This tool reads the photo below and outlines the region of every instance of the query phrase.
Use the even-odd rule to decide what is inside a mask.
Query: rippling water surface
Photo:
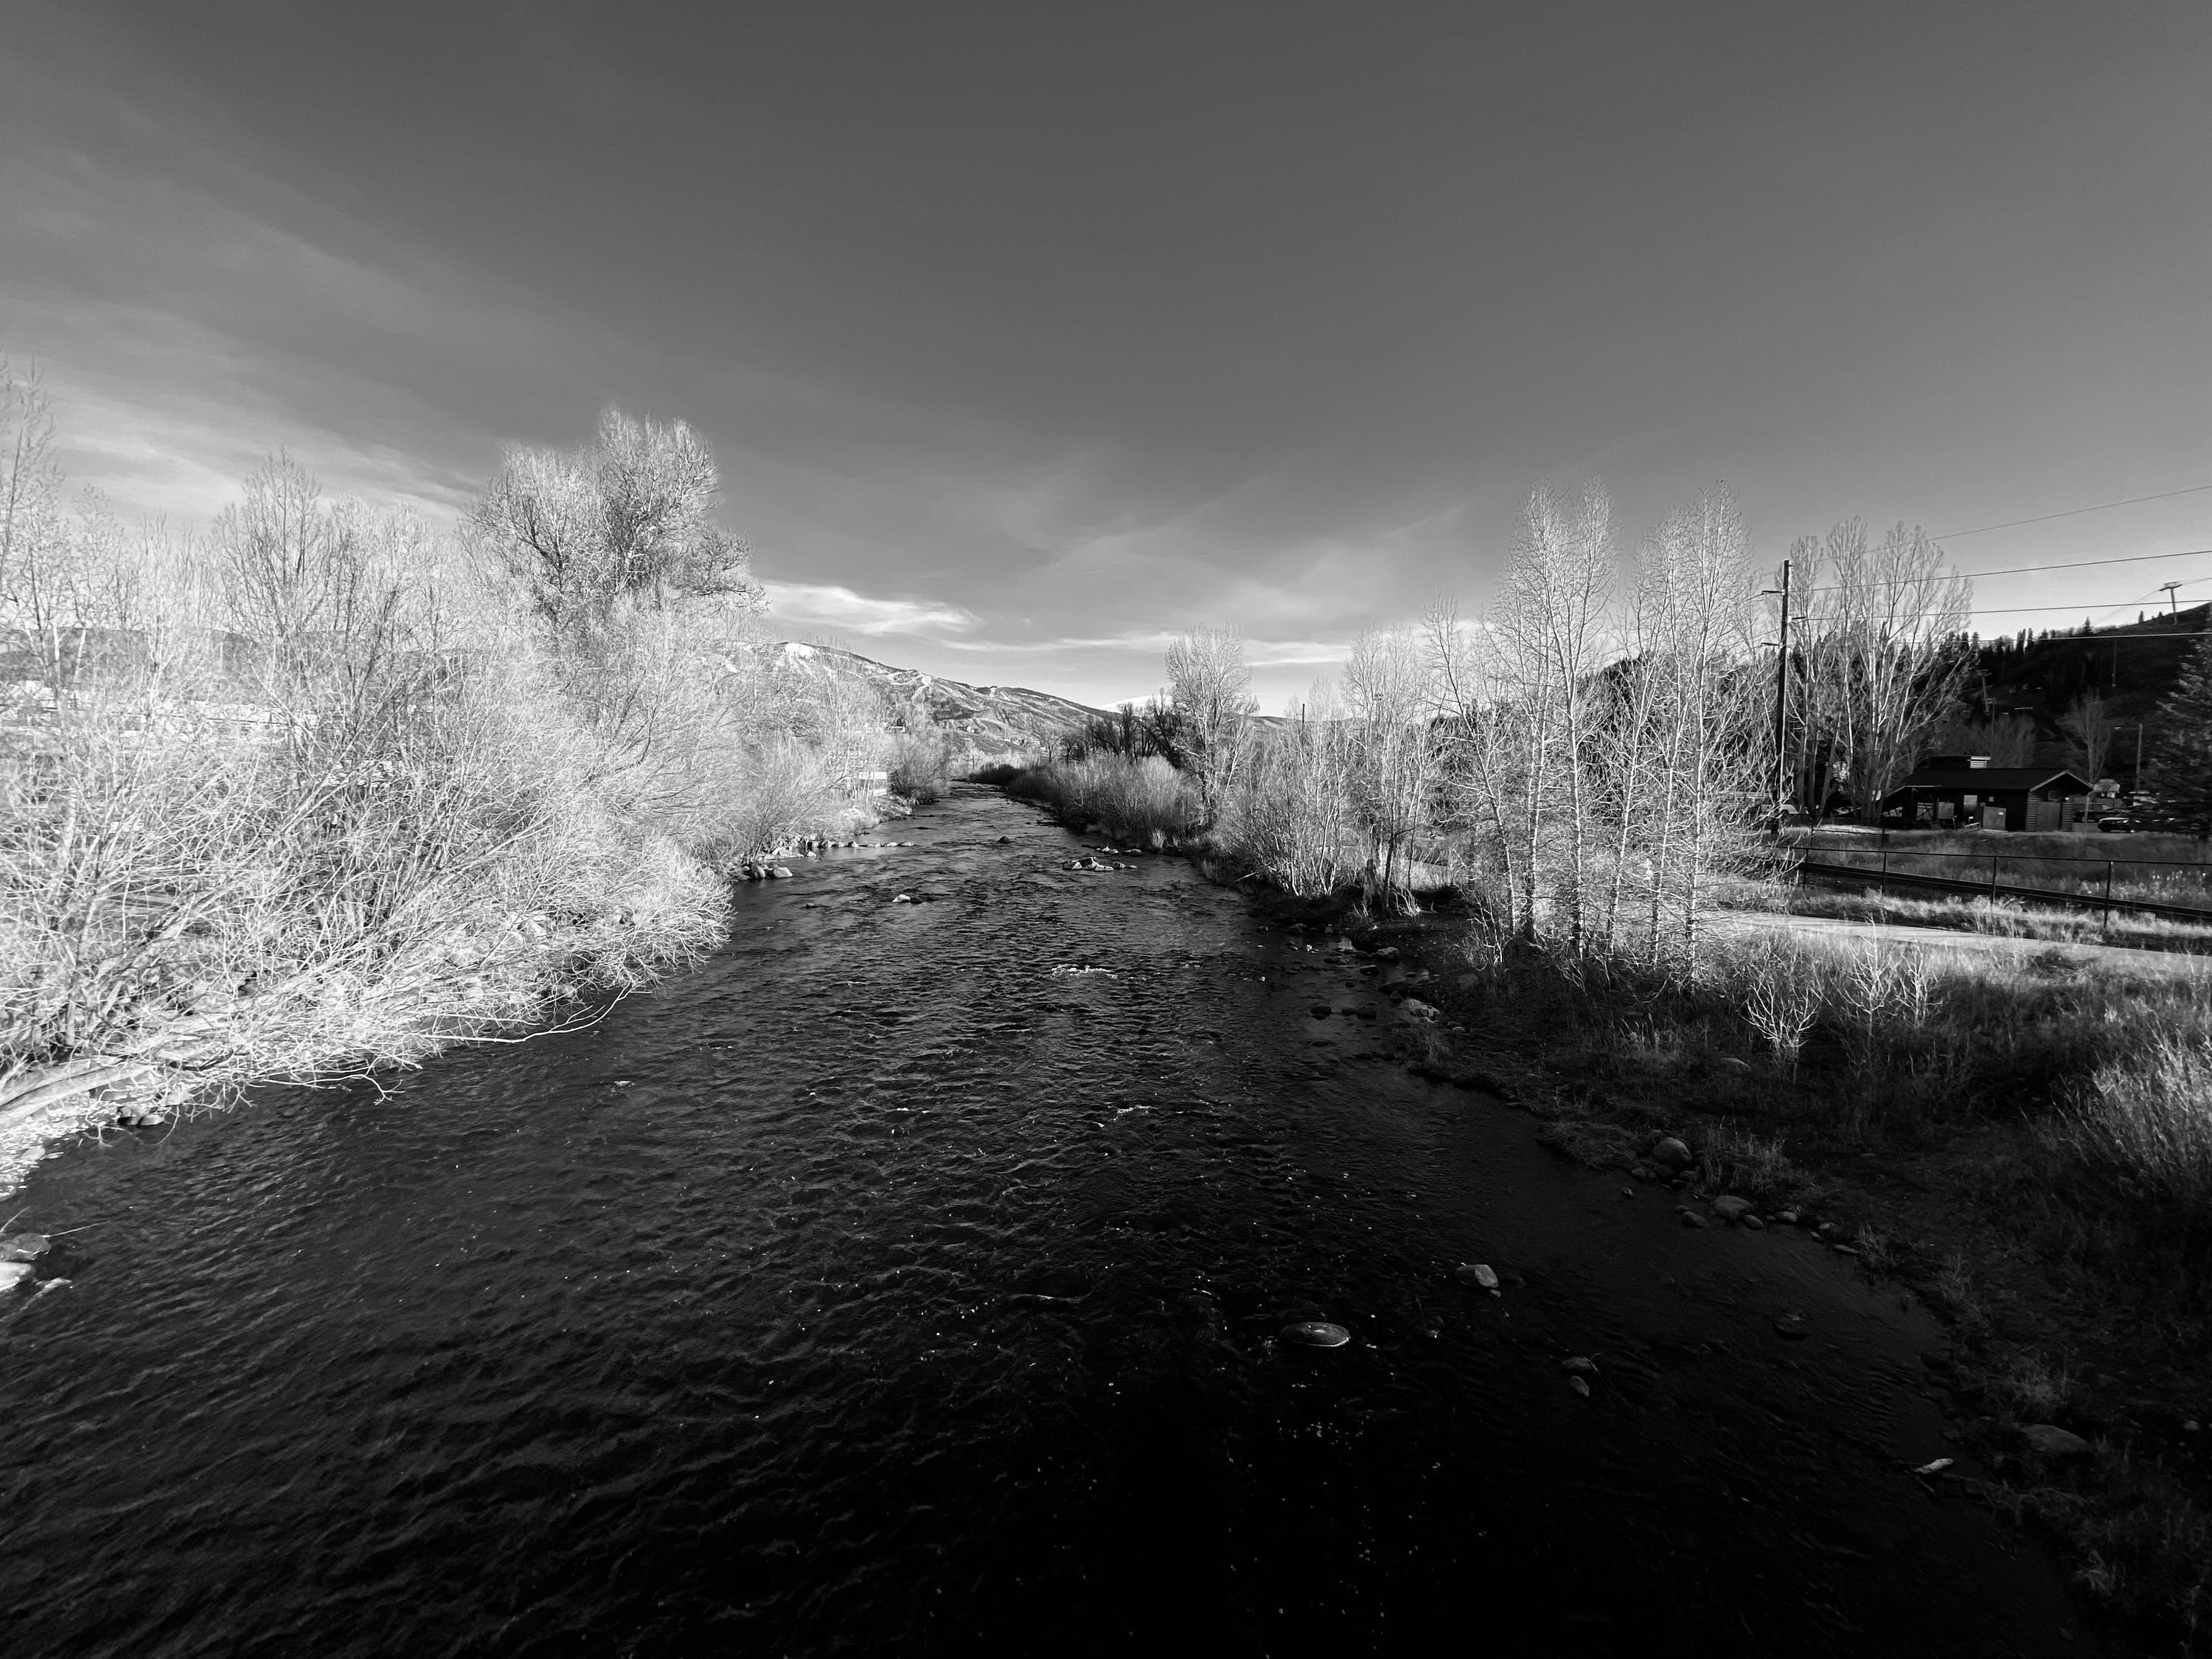
[[[1943,1450],[1917,1356],[1942,1340],[1929,1321],[1795,1235],[1681,1231],[1659,1196],[1552,1160],[1509,1109],[1411,1077],[1383,1054],[1390,1012],[1374,981],[1305,951],[1172,860],[1108,876],[1063,872],[1076,842],[1016,805],[974,791],[896,829],[915,848],[834,855],[742,896],[728,951],[586,1032],[452,1054],[392,1091],[291,1092],[180,1129],[70,1151],[21,1194],[26,1227],[82,1228],[40,1267],[70,1286],[0,1311],[0,1647],[9,1654],[397,1654],[1223,1650],[1774,1651],[2083,1654],[2051,1563],[1960,1497],[1905,1472]],[[1338,1321],[1355,1340],[1326,1352],[1280,1346],[1286,1321]],[[1500,1298],[1462,1288],[1449,1269],[1480,1260],[1506,1275]],[[1564,1385],[1568,1354],[1598,1357],[1589,1399]],[[1784,1344],[1771,1320],[1808,1313],[1812,1339]]]

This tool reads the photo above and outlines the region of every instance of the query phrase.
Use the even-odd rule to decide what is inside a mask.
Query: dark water
[[[69,1152],[21,1194],[27,1227],[84,1228],[41,1267],[71,1285],[0,1313],[0,1648],[9,1655],[1452,1651],[2082,1654],[2051,1564],[1955,1492],[1905,1472],[1944,1450],[1917,1358],[1938,1331],[1797,1236],[1680,1230],[1662,1198],[1553,1161],[1509,1109],[1413,1078],[1379,1053],[1390,1015],[1374,983],[1307,954],[1173,860],[1106,877],[1061,872],[1072,839],[980,793],[898,827],[919,848],[829,859],[744,896],[730,951],[586,1033],[453,1055],[394,1090],[282,1096],[179,1130]],[[1328,1352],[1282,1347],[1274,1334],[1305,1316],[1341,1322],[1356,1340]],[[1460,1286],[1449,1269],[1480,1260],[1508,1275],[1501,1299]],[[1598,1356],[1590,1398],[1565,1386],[1568,1354]],[[1811,1316],[1811,1340],[1785,1344],[1770,1322],[1792,1309]]]

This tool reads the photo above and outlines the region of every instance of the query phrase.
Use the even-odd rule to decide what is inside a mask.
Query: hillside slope
[[[869,686],[884,702],[894,723],[916,722],[919,715],[960,741],[959,746],[976,753],[1053,747],[1104,712],[1063,697],[1024,687],[970,684],[908,668],[895,667],[841,648],[785,641],[761,648],[781,653],[785,665],[793,671],[836,676]]]
[[[2033,719],[2038,730],[2034,763],[2055,767],[2077,763],[2060,723],[2069,703],[2085,692],[2101,696],[2115,728],[2113,753],[2106,771],[2134,787],[2134,761],[2139,729],[2147,739],[2155,739],[2159,704],[2174,690],[2184,659],[2212,623],[2212,605],[2198,605],[2089,633],[2003,637],[1984,642],[1976,654],[1979,683],[1971,689],[1982,714],[2012,714]]]

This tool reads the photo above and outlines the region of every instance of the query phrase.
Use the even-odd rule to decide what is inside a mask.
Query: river
[[[1949,1485],[1908,1472],[1946,1450],[1919,1355],[1945,1340],[1923,1311],[1794,1231],[1686,1231],[1662,1195],[1557,1160],[1510,1107],[1412,1076],[1387,1050],[1392,1010],[1377,984],[1168,858],[1104,875],[1066,872],[1079,842],[994,793],[966,789],[890,831],[915,847],[833,854],[740,894],[728,949],[583,1030],[458,1051],[378,1087],[281,1091],[170,1130],[113,1134],[50,1158],[8,1208],[66,1239],[40,1266],[68,1286],[0,1304],[0,1647],[11,1656],[1223,1651],[1648,1653],[1761,1647],[1794,1653],[2093,1653],[2047,1554]],[[1336,1321],[1354,1340],[1331,1351],[1285,1345],[1288,1322]],[[1496,1297],[1452,1276],[1471,1261],[1503,1275]],[[1585,1398],[1560,1368],[1573,1355],[1595,1360]],[[1812,1334],[1786,1342],[1772,1322],[1794,1310]]]

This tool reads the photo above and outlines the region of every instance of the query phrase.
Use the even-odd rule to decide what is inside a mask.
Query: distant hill
[[[908,668],[896,668],[840,648],[786,641],[759,648],[781,653],[787,666],[800,672],[836,676],[869,685],[881,696],[895,721],[906,711],[919,712],[972,752],[1051,748],[1104,712],[1062,697],[1023,687],[971,684]]]
[[[2037,726],[2036,764],[2069,764],[2073,754],[2058,723],[2069,706],[2086,690],[2101,696],[2118,730],[2111,767],[2112,773],[2132,785],[2136,726],[2143,726],[2148,739],[2155,739],[2158,705],[2174,690],[2182,662],[2212,624],[2212,603],[2168,613],[2149,613],[2139,623],[2079,633],[2015,635],[1983,641],[1976,655],[1980,683],[1969,688],[1986,714],[2009,714],[2033,718]]]

